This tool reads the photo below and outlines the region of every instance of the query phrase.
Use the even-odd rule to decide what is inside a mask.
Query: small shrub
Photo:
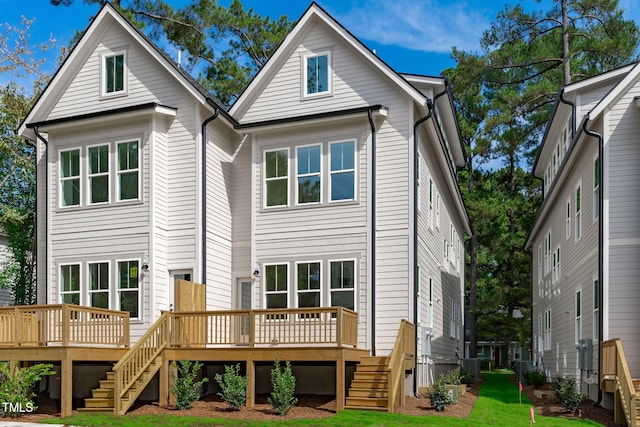
[[[230,409],[236,410],[245,404],[246,400],[246,393],[247,379],[239,374],[240,366],[238,363],[235,367],[230,365],[225,365],[225,370],[224,374],[215,374],[215,379],[221,388],[221,392],[217,393],[229,406]]]
[[[453,403],[452,397],[448,391],[443,383],[435,382],[432,390],[428,395],[431,405],[435,410],[439,412],[444,410],[447,406]]]
[[[271,382],[273,390],[268,400],[274,411],[279,415],[286,415],[291,408],[296,404],[297,400],[294,396],[296,378],[293,376],[290,363],[287,360],[284,370],[281,369],[279,361],[275,359],[274,367],[271,371]]]
[[[49,364],[36,364],[30,367],[21,368],[17,368],[12,371],[8,362],[0,362],[0,402],[7,403],[0,406],[0,412],[3,416],[18,417],[22,415],[24,411],[31,412],[37,408],[32,399],[35,395],[31,388],[44,376],[55,374],[52,369],[53,365]]]
[[[191,408],[193,402],[199,399],[200,395],[200,389],[204,383],[208,382],[208,378],[205,377],[198,381],[196,379],[200,370],[203,365],[199,362],[193,362],[185,360],[181,360],[176,364],[174,361],[173,366],[177,367],[178,375],[174,379],[174,385],[170,391],[175,397],[177,407],[182,410]]]
[[[471,385],[475,380],[475,375],[473,371],[466,369],[462,369],[460,372],[460,380],[462,384]]]
[[[547,377],[545,373],[541,371],[537,371],[524,372],[523,376],[526,383],[533,386],[537,388],[547,383]]]
[[[575,381],[572,377],[555,377],[552,382],[552,386],[556,400],[563,405],[566,411],[573,413],[578,409],[584,397],[578,389],[578,387]]]
[[[445,373],[441,373],[437,381],[441,381],[444,384],[450,384],[457,385],[461,384],[461,377],[460,372],[458,369],[454,369]]]

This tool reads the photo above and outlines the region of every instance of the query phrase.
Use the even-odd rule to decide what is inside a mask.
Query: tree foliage
[[[199,82],[225,104],[230,105],[239,95],[259,69],[263,66],[292,27],[293,23],[284,15],[276,19],[260,16],[251,9],[245,10],[240,0],[233,0],[228,7],[220,6],[216,0],[193,0],[178,9],[165,1],[137,0],[122,0],[112,2],[125,16],[144,29],[154,41],[166,40],[185,53],[185,67],[194,74],[198,75]],[[74,0],[51,0],[51,4],[69,6]],[[102,3],[102,0],[82,0],[86,3]]]

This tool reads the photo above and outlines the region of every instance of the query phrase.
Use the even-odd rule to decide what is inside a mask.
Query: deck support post
[[[344,409],[345,403],[345,365],[344,356],[345,355],[341,354],[336,362],[336,411],[337,413]]]
[[[177,377],[177,368],[175,364],[170,363],[170,361],[167,361],[168,367],[168,385],[167,390],[168,394],[168,406],[175,406],[176,401],[175,396],[171,391],[175,385],[175,381]]]
[[[255,405],[255,360],[247,360],[246,363],[247,387],[246,391],[247,395],[246,406],[249,408],[253,408]]]
[[[61,418],[72,416],[72,403],[73,399],[72,390],[72,371],[73,361],[68,358],[64,358],[61,362],[61,391],[60,395],[61,399]]]
[[[162,357],[162,363],[159,372],[159,407],[167,407],[169,400],[169,362],[163,354]]]

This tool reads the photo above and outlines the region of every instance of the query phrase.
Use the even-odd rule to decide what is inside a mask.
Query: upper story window
[[[89,194],[88,196],[89,204],[103,203],[109,201],[109,144],[104,145],[88,147],[88,188]]]
[[[130,200],[139,198],[139,142],[136,140],[130,141],[117,143],[118,169],[117,173],[118,177],[118,200]]]
[[[80,206],[80,149],[71,149],[71,150],[60,151],[59,157],[60,183],[59,187],[60,197],[60,206],[64,207],[71,206]]]
[[[578,241],[581,237],[581,197],[582,199],[581,190],[581,183],[575,188],[575,240]]]
[[[349,200],[355,200],[355,141],[348,141],[346,142],[338,142],[330,144],[330,201]]]
[[[571,235],[571,218],[572,214],[571,209],[571,198],[569,197],[566,202],[566,210],[565,229],[566,239],[569,239]]]
[[[126,73],[126,51],[122,50],[111,54],[102,54],[102,95],[104,96],[117,95],[126,93],[126,86],[127,82]]]
[[[593,220],[597,219],[599,216],[599,188],[600,184],[599,161],[599,157],[594,158],[593,182]]]
[[[309,97],[331,93],[331,55],[328,51],[322,53],[304,56],[303,62],[304,76],[303,74],[304,88],[304,97]]]
[[[321,200],[321,146],[319,145],[304,147],[298,147],[296,151],[297,155],[297,204],[312,203],[319,203]]]
[[[265,207],[280,206],[288,206],[288,173],[289,149],[279,149],[281,150],[268,151],[264,153],[265,176]]]

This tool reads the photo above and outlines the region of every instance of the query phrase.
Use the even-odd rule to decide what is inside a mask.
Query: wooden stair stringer
[[[389,357],[363,357],[356,367],[356,370],[347,395],[345,408],[350,409],[367,410],[388,411],[388,384],[389,374],[388,369]]]
[[[141,374],[137,381],[125,392],[121,398],[121,415],[124,415],[127,411],[134,403],[159,370],[162,365],[162,356],[158,355]]]

